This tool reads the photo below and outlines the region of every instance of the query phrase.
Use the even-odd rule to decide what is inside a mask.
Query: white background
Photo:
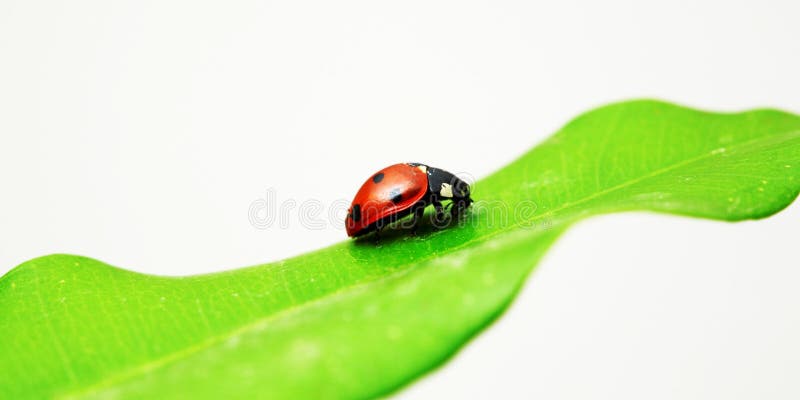
[[[800,113],[800,31],[798,2],[759,1],[447,2],[161,2],[53,2],[4,0],[0,4],[0,274],[29,258],[56,252],[85,254],[128,269],[175,276],[221,270],[281,259],[345,239],[343,230],[329,224],[315,231],[302,227],[294,213],[287,228],[256,229],[248,222],[248,206],[274,188],[278,201],[316,199],[326,205],[350,197],[371,171],[398,161],[419,161],[481,177],[509,162],[579,113],[606,102],[635,97],[656,97],[707,109],[736,110],[767,105]],[[796,249],[800,204],[766,221],[731,224],[646,214],[613,215],[584,222],[564,236],[549,253],[507,314],[441,369],[400,393],[402,399],[477,397],[531,398],[800,399],[800,272]]]

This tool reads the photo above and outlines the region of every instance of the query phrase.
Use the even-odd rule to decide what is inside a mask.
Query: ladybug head
[[[469,199],[470,195],[470,187],[467,183],[460,179],[455,179],[452,190],[453,192],[453,197],[458,198]]]
[[[443,198],[467,200],[469,199],[471,190],[469,184],[451,173],[440,169],[429,167],[427,171],[428,178],[429,180],[430,190]]]

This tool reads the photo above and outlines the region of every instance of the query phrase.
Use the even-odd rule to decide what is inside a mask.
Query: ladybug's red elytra
[[[400,163],[385,168],[372,175],[361,187],[357,193],[348,212],[345,223],[348,236],[355,237],[378,231],[385,226],[412,214],[414,228],[428,205],[434,205],[437,220],[444,220],[444,210],[441,200],[451,200],[451,214],[456,216],[473,202],[470,196],[470,186],[450,172],[418,163]]]

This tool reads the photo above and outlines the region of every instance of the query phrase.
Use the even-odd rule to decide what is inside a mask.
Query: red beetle
[[[348,212],[345,223],[348,236],[357,237],[380,229],[413,213],[413,225],[415,228],[427,205],[435,206],[437,220],[442,221],[444,217],[444,210],[441,200],[451,200],[452,215],[457,215],[472,203],[470,196],[470,186],[450,172],[418,163],[401,163],[384,168],[373,175],[361,186],[354,199]]]

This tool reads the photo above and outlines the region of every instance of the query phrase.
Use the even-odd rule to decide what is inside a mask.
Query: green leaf
[[[0,278],[0,398],[157,398],[171,397],[204,398],[267,396],[277,398],[361,398],[389,393],[442,363],[503,311],[547,248],[572,223],[596,214],[634,210],[646,210],[733,221],[766,217],[789,205],[800,189],[800,117],[770,109],[731,114],[708,113],[654,101],[633,101],[603,107],[576,118],[555,135],[503,169],[475,184],[474,197],[478,200],[464,224],[411,237],[404,231],[390,232],[377,247],[370,241],[348,241],[288,260],[215,274],[175,278],[145,275],[119,269],[89,258],[67,255],[51,255],[26,262]]]

